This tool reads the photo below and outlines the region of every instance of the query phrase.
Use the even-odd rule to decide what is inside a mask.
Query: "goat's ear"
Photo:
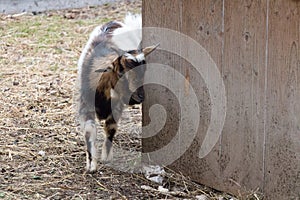
[[[156,49],[159,45],[159,44],[151,46],[150,46],[142,49],[142,50],[144,54],[144,56],[147,56],[148,55]]]
[[[100,69],[95,70],[95,72],[101,73],[108,72],[112,71],[112,68],[110,67],[106,67],[108,68]]]

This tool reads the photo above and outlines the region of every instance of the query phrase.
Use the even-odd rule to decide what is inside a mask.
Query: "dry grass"
[[[84,174],[85,162],[84,141],[78,129],[73,98],[75,89],[77,71],[76,67],[80,52],[92,29],[97,25],[110,20],[123,18],[127,11],[140,12],[141,1],[109,4],[98,7],[41,13],[37,15],[27,14],[19,16],[0,15],[0,66],[1,70],[0,79],[1,88],[0,103],[0,198],[7,199],[136,199],[167,198],[172,199],[181,197],[194,199],[198,195],[204,194],[212,199],[218,199],[222,196],[226,199],[230,199],[229,195],[222,195],[202,186],[196,184],[184,177],[169,170],[165,178],[164,187],[179,191],[167,194],[151,189],[141,189],[142,185],[158,188],[156,184],[145,179],[141,173],[135,173],[123,172],[107,166],[101,166],[97,174]],[[119,134],[116,139],[116,146],[132,152],[140,151],[141,146],[139,136],[141,124],[141,111],[139,106],[129,109],[124,113]]]

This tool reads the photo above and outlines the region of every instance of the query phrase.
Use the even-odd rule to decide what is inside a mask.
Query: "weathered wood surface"
[[[172,93],[167,90],[164,87],[156,85],[145,85],[146,96],[145,97],[149,102],[143,106],[143,120],[144,124],[150,121],[149,114],[148,112],[153,102],[155,105],[158,101],[160,105],[161,105],[168,111],[168,115],[165,126],[169,126],[169,129],[163,129],[160,133],[155,136],[155,138],[151,137],[143,139],[142,143],[144,152],[150,152],[161,148],[166,145],[169,141],[167,138],[171,139],[174,135],[177,130],[178,126],[173,122],[177,122],[179,117],[178,112],[178,106],[173,106],[178,104]],[[180,1],[176,0],[170,4],[166,2],[162,2],[158,7],[150,1],[145,1],[143,6],[148,8],[146,9],[152,12],[152,11],[156,10],[154,15],[150,18],[145,16],[150,14],[150,12],[143,12],[143,23],[144,25],[153,23],[158,24],[162,27],[168,28],[173,30],[180,31],[180,19],[176,17],[180,7]],[[174,66],[174,70],[180,70],[181,64],[181,59],[173,55],[166,52],[162,52],[158,51],[161,53],[153,52],[153,55],[150,55],[150,59],[155,57],[156,59],[160,60],[160,63],[167,65]],[[156,75],[162,80],[166,78],[159,73]],[[174,48],[179,48],[179,45],[173,41]],[[152,42],[150,36],[148,40],[145,34],[145,41],[150,40],[148,44]],[[153,140],[158,140],[162,142],[153,143],[150,141],[155,141]],[[164,95],[167,98],[161,99],[160,97]],[[170,76],[169,78],[170,80],[175,79]],[[164,158],[163,157],[156,159],[160,160]],[[168,38],[166,37],[162,39],[168,40]],[[170,14],[165,16],[165,13],[169,13]],[[169,23],[170,20],[173,23]]]
[[[177,0],[173,1],[149,0],[143,0],[143,21],[144,27],[163,27],[178,31],[192,38],[205,48],[216,64],[222,76],[226,91],[227,105],[226,118],[222,133],[218,141],[210,153],[201,160],[198,156],[200,147],[210,122],[211,101],[204,79],[187,60],[166,51],[158,51],[149,58],[148,62],[153,62],[167,64],[183,74],[196,92],[200,109],[199,129],[193,142],[183,156],[172,163],[171,167],[191,177],[197,181],[217,189],[237,194],[245,195],[254,191],[262,192],[266,199],[299,199],[300,195],[300,60],[300,0],[253,0],[249,1],[225,0]],[[162,148],[171,140],[178,128],[179,110],[179,105],[173,94],[163,87],[153,85],[148,87],[147,96],[143,109],[143,124],[151,123],[147,112],[152,104],[160,104],[164,106],[168,115],[166,125],[156,136],[143,140],[143,152],[149,152]],[[144,44],[151,44],[159,38],[165,42],[170,42],[173,48],[178,48],[183,52],[189,52],[182,43],[173,41],[166,36],[156,37],[144,31]],[[161,158],[150,158],[156,162],[169,155],[161,155]],[[160,78],[173,81],[174,77],[169,76]],[[182,133],[182,139],[186,136]],[[182,144],[178,143],[178,149]]]
[[[272,199],[300,199],[300,1],[273,0],[269,2],[268,51],[267,75],[266,80],[267,84],[266,99],[267,103],[266,116],[265,171],[265,193]]]
[[[222,134],[221,155],[220,163],[223,183],[226,191],[235,190],[254,190],[263,188],[263,170],[264,130],[265,77],[266,59],[266,5],[266,1],[225,1],[224,10],[224,59],[223,78],[226,86],[227,102],[227,111],[226,120]]]

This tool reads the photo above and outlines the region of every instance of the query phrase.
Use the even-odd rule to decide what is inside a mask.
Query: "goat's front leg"
[[[103,144],[101,158],[102,162],[108,162],[112,160],[113,156],[113,143],[112,145],[113,139],[117,131],[117,123],[119,119],[121,116],[123,108],[123,103],[121,102],[117,102],[113,104],[112,105],[112,114],[111,114],[106,118],[104,127],[105,135],[104,143]]]
[[[96,139],[97,135],[96,134],[97,132],[95,122],[94,120],[89,120],[85,122],[84,127],[84,135],[85,137],[87,150],[86,151],[86,170],[89,172],[93,172],[97,170],[97,152]]]

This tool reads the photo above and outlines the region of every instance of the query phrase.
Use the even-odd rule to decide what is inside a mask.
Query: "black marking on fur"
[[[86,132],[85,135],[86,142],[87,146],[87,152],[89,161],[91,162],[92,160],[91,150],[92,146],[91,141],[89,140],[91,135],[90,132]]]
[[[97,116],[99,120],[104,119],[105,119],[112,113],[111,104],[111,99],[108,100],[105,95],[104,92],[100,92],[96,91],[95,98],[95,109]]]
[[[116,133],[116,129],[112,128],[113,129],[110,129],[107,131],[108,137],[107,137],[109,141],[111,141],[112,143],[115,133]]]
[[[90,152],[88,151],[87,151],[89,162],[92,162],[92,156]]]
[[[116,124],[116,122],[112,116],[111,115],[106,119],[105,124],[108,128],[110,126],[108,125],[115,124]]]
[[[116,122],[112,115],[110,115],[105,121],[105,129],[107,137],[108,140],[112,142],[113,140],[113,138],[117,130],[116,129]]]

